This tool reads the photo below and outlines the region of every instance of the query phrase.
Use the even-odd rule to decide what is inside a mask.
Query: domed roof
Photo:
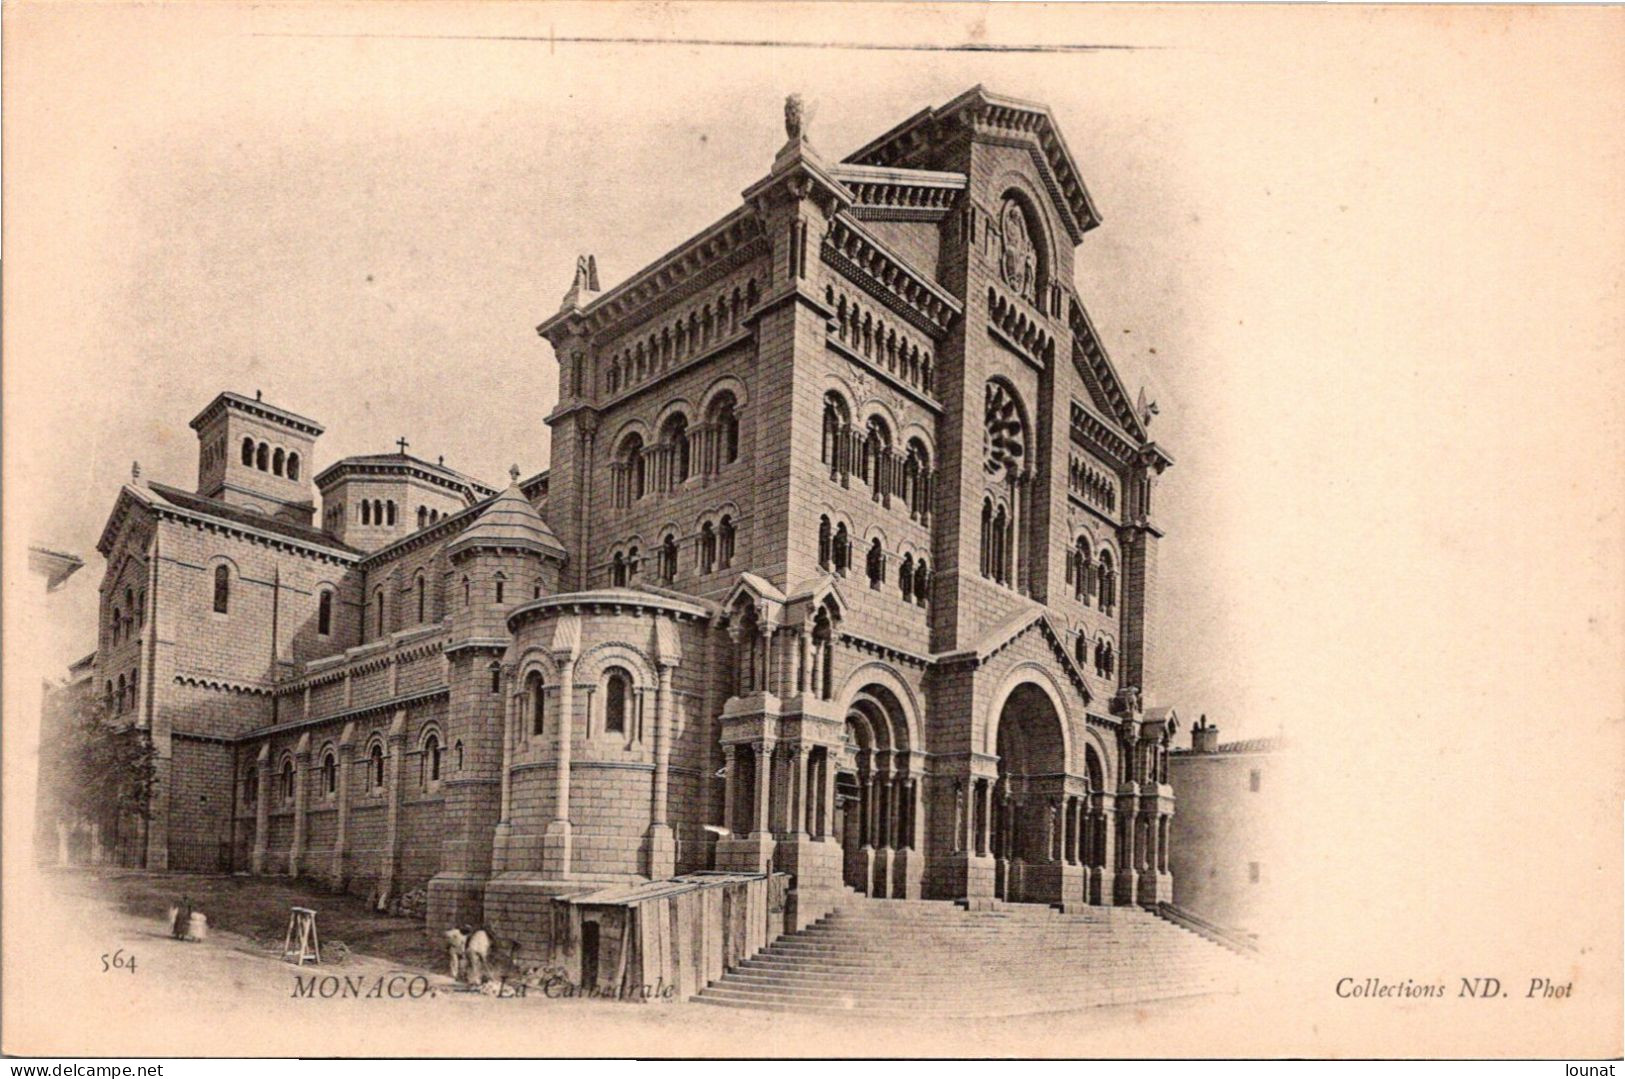
[[[452,557],[473,549],[518,549],[562,559],[565,554],[564,548],[535,508],[524,495],[516,480],[489,502],[470,527],[448,545],[447,552]]]

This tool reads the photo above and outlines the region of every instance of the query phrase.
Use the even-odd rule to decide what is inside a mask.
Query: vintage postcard
[[[854,4],[29,3],[4,10],[4,1053],[16,1056],[1618,1057],[1621,1051],[1621,830],[1625,769],[1622,270],[1625,266],[1625,19],[1618,9]]]

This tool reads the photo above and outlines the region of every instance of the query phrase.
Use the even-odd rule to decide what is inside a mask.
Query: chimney
[[[1209,723],[1203,713],[1191,732],[1191,748],[1193,753],[1213,753],[1217,751],[1219,731],[1218,727]]]

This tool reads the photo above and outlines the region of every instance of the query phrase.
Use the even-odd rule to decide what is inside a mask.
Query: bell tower
[[[258,390],[252,398],[228,391],[220,394],[190,422],[199,439],[198,494],[265,515],[304,525],[312,523],[314,508],[310,484],[310,463],[316,439],[324,432],[319,423],[263,401]]]

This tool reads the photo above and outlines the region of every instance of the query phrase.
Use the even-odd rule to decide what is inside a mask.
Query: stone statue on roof
[[[806,112],[803,100],[799,94],[794,93],[786,96],[784,108],[785,127],[788,138],[793,141],[803,139],[806,123]]]

